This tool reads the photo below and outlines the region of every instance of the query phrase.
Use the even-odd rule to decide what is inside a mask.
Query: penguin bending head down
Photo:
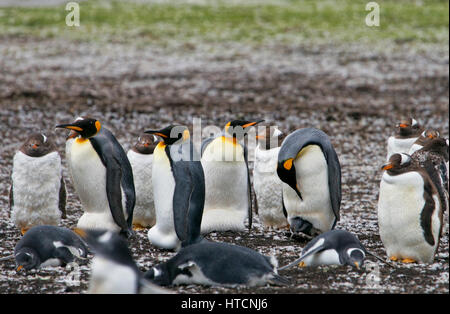
[[[64,180],[62,176],[61,158],[52,139],[41,133],[33,133],[28,137],[14,157],[11,179],[10,200],[11,219],[23,234],[30,228],[37,225],[58,225],[61,218],[66,218],[66,190]]]
[[[153,135],[144,133],[140,135],[134,146],[128,151],[127,155],[133,170],[133,174],[136,193],[136,203],[133,215],[133,225],[135,229],[140,229],[153,226],[156,222],[155,213],[153,193],[153,188],[151,183],[152,177],[153,153],[157,143],[156,137]]]
[[[14,254],[17,266],[17,271],[23,269],[27,270],[50,266],[64,266],[73,261],[75,257],[80,258],[87,258],[87,249],[82,240],[73,232],[69,229],[55,226],[42,225],[33,227],[22,237],[16,245],[14,250]]]
[[[355,266],[359,269],[363,265],[366,254],[366,250],[365,249],[356,236],[344,230],[331,230],[317,236],[308,243],[302,251],[301,256],[293,262],[279,269],[280,271],[296,265],[303,267],[308,266],[331,265],[346,265]]]
[[[406,154],[394,154],[390,158],[388,163],[382,166],[383,174],[381,179],[378,206],[378,220],[380,236],[387,253],[391,260],[395,261],[399,259],[406,263],[414,262],[431,263],[437,250],[441,235],[443,214],[439,194],[436,187],[424,168],[418,166],[411,162],[411,157]]]
[[[388,138],[387,145],[387,160],[389,160],[390,156],[396,153],[408,153],[411,147],[414,143],[420,136],[423,131],[423,127],[418,123],[418,121],[412,118],[407,118],[401,120],[396,126],[397,130],[396,134]]]
[[[135,204],[135,192],[132,169],[128,159],[122,147],[113,134],[96,119],[85,117],[79,117],[73,123],[56,125],[56,127],[69,129],[77,132],[77,137],[73,140],[69,140],[66,145],[68,162],[74,186],[85,211],[78,222],[78,227],[88,229],[106,229],[116,231],[127,236],[132,236],[132,227],[133,211]]]
[[[250,230],[252,223],[252,213],[251,188],[248,164],[248,155],[247,148],[244,144],[240,144],[239,141],[244,139],[250,128],[264,120],[251,121],[243,120],[235,120],[227,123],[223,132],[217,136],[204,140],[202,144],[202,153],[201,162],[204,170],[206,189],[205,206],[201,229],[203,234],[212,231],[225,231],[230,230],[237,231],[241,231],[245,230],[244,222],[248,217],[249,227]]]
[[[283,204],[291,231],[295,233],[300,232],[308,236],[313,236],[333,229],[340,217],[341,189],[341,170],[339,160],[328,136],[320,130],[312,128],[303,128],[295,131],[286,137],[282,144],[278,157],[277,174],[283,182]]]
[[[200,229],[205,199],[205,179],[200,159],[192,143],[188,129],[184,126],[171,125],[160,130],[149,130],[144,132],[148,134],[154,134],[162,139],[155,148],[152,169],[152,180],[156,219],[156,223],[148,232],[148,237],[151,243],[161,248],[168,249],[178,249],[180,245],[185,246],[202,240]]]

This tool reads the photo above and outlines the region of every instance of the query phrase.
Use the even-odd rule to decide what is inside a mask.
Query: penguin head
[[[34,133],[29,136],[19,150],[25,154],[32,157],[41,157],[53,151],[56,151],[56,148],[54,144],[45,134],[38,133]]]
[[[422,130],[422,128],[420,124],[413,118],[403,118],[396,126],[398,130],[398,134],[401,136],[404,136],[419,135]]]
[[[287,184],[296,192],[298,196],[302,199],[300,193],[297,183],[296,171],[294,163],[294,158],[280,159],[281,155],[277,156],[279,157],[277,168],[277,173],[279,177],[283,182]]]
[[[164,144],[169,145],[182,143],[183,142],[189,140],[190,136],[189,130],[186,126],[176,125],[171,125],[159,130],[148,130],[143,133],[149,134],[153,134],[158,136],[163,140]]]
[[[39,267],[41,263],[40,258],[36,251],[33,249],[28,247],[24,247],[19,250],[19,251],[15,253],[15,258],[17,267],[16,270],[18,272],[23,269],[27,270],[34,269],[38,268]]]
[[[73,123],[56,125],[56,128],[64,128],[69,129],[74,131],[80,136],[85,139],[95,136],[100,130],[102,126],[101,125],[100,121],[96,119],[88,117],[78,117]]]
[[[258,129],[258,134],[256,137],[257,140],[259,145],[263,148],[267,150],[277,147],[281,146],[282,141],[284,138],[284,134],[276,126],[274,127],[270,127],[266,126],[260,133]]]
[[[226,133],[234,138],[240,139],[244,138],[248,131],[251,126],[255,126],[255,125],[264,121],[264,120],[249,121],[245,120],[235,120],[228,122],[225,127],[225,131]]]
[[[160,286],[166,286],[171,285],[172,281],[172,280],[169,274],[168,267],[167,263],[163,263],[150,269],[144,274],[144,278]]]
[[[411,163],[411,156],[407,154],[403,153],[396,153],[398,154],[393,154],[389,159],[388,163],[384,164],[380,169],[385,170],[393,173],[397,172],[401,172],[404,168],[408,167]]]
[[[363,265],[365,257],[365,250],[359,247],[347,247],[342,257],[343,257],[343,261],[345,265],[355,266],[355,267],[359,269]]]
[[[138,139],[134,146],[133,145],[132,150],[138,153],[143,154],[152,154],[155,148],[157,143],[157,139],[155,135],[149,134],[144,133],[138,137]]]
[[[440,135],[439,131],[432,129],[428,129],[424,131],[423,131],[420,136],[415,142],[415,144],[418,144],[424,146],[428,143],[440,137]]]

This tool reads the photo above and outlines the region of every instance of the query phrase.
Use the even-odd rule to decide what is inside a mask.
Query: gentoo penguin
[[[396,134],[388,138],[387,145],[387,161],[392,154],[399,153],[408,153],[411,147],[414,143],[419,137],[423,131],[422,126],[415,119],[411,118],[403,119],[396,126],[397,130]]]
[[[423,131],[419,137],[413,144],[407,153],[411,155],[418,150],[420,150],[429,141],[440,137],[440,133],[436,130],[428,129],[424,131]]]
[[[251,286],[264,285],[268,283],[279,285],[288,284],[287,280],[277,274],[277,260],[273,257],[265,256],[251,249],[244,247],[227,243],[213,242],[205,240],[181,249],[177,254],[166,262],[156,266],[149,270],[144,276],[160,286],[188,284],[196,284],[210,286],[227,286],[246,285]]]
[[[245,230],[244,222],[248,218],[250,229],[252,222],[252,213],[251,188],[248,164],[248,156],[247,147],[238,142],[244,138],[250,127],[262,122],[263,120],[256,121],[234,120],[226,124],[224,131],[215,137],[209,138],[203,141],[201,150],[202,154],[201,161],[205,175],[206,192],[205,205],[201,229],[202,233],[207,233],[211,231],[225,231],[230,230],[237,231],[241,231]]]
[[[95,230],[85,230],[77,228],[74,231],[84,239],[94,254],[91,265],[91,272],[88,293],[93,294],[125,294],[168,293],[169,291],[153,284],[144,278],[133,259],[126,240],[122,237],[111,231],[97,229]]]
[[[121,145],[109,130],[101,125],[100,121],[87,117],[79,117],[73,123],[56,125],[56,127],[69,129],[76,132],[78,136],[74,140],[70,140],[66,143],[68,162],[74,186],[85,211],[78,221],[78,228],[96,228],[117,231],[127,236],[132,234],[131,227],[135,202],[135,192],[131,165]]]
[[[152,169],[152,180],[156,219],[156,223],[148,232],[148,237],[151,243],[163,249],[179,249],[180,245],[184,246],[201,240],[200,229],[205,198],[205,186],[204,175],[199,156],[195,150],[188,130],[185,126],[171,125],[160,130],[146,130],[146,134],[154,134],[162,139],[155,148]]]
[[[278,157],[277,174],[283,182],[283,205],[292,233],[300,232],[308,236],[313,236],[324,232],[333,229],[340,217],[339,213],[341,200],[341,171],[338,157],[327,135],[318,129],[310,128],[303,128],[295,131],[286,137],[282,144]]]
[[[41,133],[33,133],[28,137],[14,157],[11,179],[10,200],[11,218],[15,225],[20,229],[23,235],[30,228],[37,225],[58,225],[61,218],[66,218],[66,190],[64,180],[62,175],[61,158],[52,139]]]
[[[355,235],[345,230],[330,230],[319,235],[309,242],[302,251],[300,258],[289,264],[278,269],[283,270],[296,265],[303,267],[308,266],[331,265],[346,265],[355,266],[359,269],[363,265],[366,254],[366,250]]]
[[[138,137],[138,139],[134,146],[128,151],[127,155],[133,170],[133,174],[136,193],[136,203],[133,215],[133,224],[135,229],[140,229],[153,226],[156,221],[153,195],[152,176],[153,152],[156,146],[156,137],[152,135],[144,133]]]
[[[425,169],[415,166],[411,161],[411,157],[406,154],[394,154],[390,158],[388,163],[382,166],[383,173],[380,185],[378,208],[378,220],[380,236],[387,253],[391,260],[395,261],[399,259],[406,263],[414,262],[431,263],[439,244],[442,226],[442,208],[437,190]]]
[[[278,155],[283,138],[283,133],[276,127],[265,127],[265,131],[261,133],[257,136],[258,143],[255,149],[255,157],[253,173],[253,182],[256,198],[255,206],[258,210],[258,215],[262,224],[266,226],[280,228],[288,225],[287,219],[283,213],[282,202],[282,182],[277,174],[277,169]]]
[[[19,272],[22,268],[26,270],[35,269],[48,266],[63,266],[75,260],[73,258],[86,258],[88,251],[82,240],[73,232],[69,229],[61,227],[45,225],[33,227],[19,240],[15,247],[14,252],[17,268]]]

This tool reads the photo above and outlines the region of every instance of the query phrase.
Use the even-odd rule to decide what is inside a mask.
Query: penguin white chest
[[[328,168],[326,160],[320,147],[316,145],[308,145],[301,150],[294,161],[297,185],[303,200],[301,200],[293,189],[283,182],[283,192],[285,208],[288,214],[288,219],[298,216],[308,221],[317,229],[323,232],[331,229],[335,219],[331,204],[330,193],[328,179]]]
[[[387,160],[389,160],[390,156],[397,153],[405,153],[407,154],[414,143],[417,139],[419,137],[407,138],[397,138],[393,136],[392,136],[388,138],[387,149]]]
[[[111,261],[100,256],[95,256],[92,262],[90,283],[88,293],[93,294],[132,294],[137,292],[137,275],[132,268],[127,266],[118,264]]]

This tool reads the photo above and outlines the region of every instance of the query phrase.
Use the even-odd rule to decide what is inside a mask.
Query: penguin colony
[[[369,253],[354,234],[336,228],[340,218],[341,190],[341,167],[330,137],[320,130],[312,128],[299,129],[285,136],[278,128],[266,128],[256,136],[257,144],[251,185],[246,140],[249,130],[264,120],[236,120],[228,122],[221,133],[203,141],[199,153],[195,149],[186,126],[171,125],[161,129],[144,131],[127,154],[113,134],[99,120],[88,117],[80,117],[71,123],[60,124],[55,127],[71,130],[66,139],[65,153],[71,179],[84,211],[73,231],[58,226],[65,217],[66,190],[61,168],[61,159],[52,139],[41,133],[32,133],[14,156],[10,192],[10,217],[23,236],[17,244],[13,255],[0,260],[16,259],[17,272],[41,267],[65,265],[77,258],[87,259],[89,249],[94,255],[91,265],[91,275],[88,293],[172,293],[167,287],[182,284],[196,284],[213,286],[260,285],[289,285],[289,281],[277,272],[295,266],[348,265],[360,268]],[[390,262],[417,263],[431,263],[437,250],[444,225],[443,216],[449,205],[448,152],[449,141],[440,137],[438,130],[427,130],[414,118],[400,120],[396,127],[398,132],[387,139],[387,161],[381,167],[378,213],[379,234]],[[285,228],[310,240],[297,259],[280,268],[274,256],[266,256],[246,247],[206,239],[208,232],[234,231],[245,232],[245,223],[251,233],[253,211],[257,213],[265,228]],[[172,258],[141,273],[134,261],[127,241],[136,231],[148,228],[149,243],[159,248],[174,251]],[[252,187],[256,197],[253,203],[251,196]]]

